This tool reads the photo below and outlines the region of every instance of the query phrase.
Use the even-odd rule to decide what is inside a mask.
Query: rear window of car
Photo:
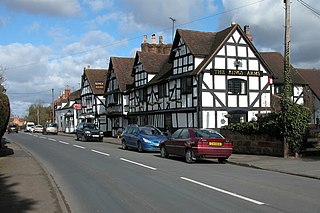
[[[47,127],[57,127],[57,124],[55,123],[49,123],[48,122]]]
[[[195,130],[194,133],[195,133],[195,137],[204,138],[225,138],[217,132],[207,130],[203,129],[204,130]]]

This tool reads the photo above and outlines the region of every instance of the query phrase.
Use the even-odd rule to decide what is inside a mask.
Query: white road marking
[[[258,205],[264,205],[265,203],[249,198],[238,194],[234,193],[221,189],[205,184],[188,178],[184,177],[179,177],[182,179],[199,185],[215,190],[232,196],[245,200],[249,202],[251,202]]]
[[[59,143],[66,144],[70,144],[68,143],[63,141],[59,141]]]
[[[48,138],[41,136],[38,138],[46,139]]]
[[[48,138],[48,140],[53,141],[57,141],[57,140],[52,138]]]
[[[147,168],[153,170],[158,170],[156,168],[152,167],[139,163],[129,160],[122,158],[119,159],[123,161],[124,161],[137,165]]]
[[[101,154],[106,156],[110,156],[110,154],[102,152],[95,150],[92,149],[91,151],[96,153]]]
[[[85,147],[77,145],[73,145],[73,146],[78,148],[85,149]]]

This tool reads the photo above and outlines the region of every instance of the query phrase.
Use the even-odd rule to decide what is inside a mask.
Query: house
[[[218,32],[203,32],[177,29],[168,62],[162,62],[162,67],[158,73],[142,72],[137,65],[134,69],[135,81],[135,96],[140,98],[133,98],[130,92],[130,107],[134,107],[134,111],[130,110],[128,116],[140,109],[139,114],[145,117],[136,123],[155,125],[162,129],[173,129],[184,127],[218,128],[232,122],[242,122],[255,120],[258,113],[267,113],[271,111],[271,99],[274,75],[252,43],[247,27],[244,32],[238,24],[234,23],[230,27]],[[141,86],[142,81],[145,93],[139,91],[137,87]]]
[[[298,73],[303,77],[308,84],[309,88],[310,93],[311,91],[311,96],[310,100],[311,104],[309,108],[310,108],[311,114],[311,124],[315,124],[319,129],[320,125],[320,77],[320,70],[310,69],[297,69]]]
[[[57,109],[55,113],[56,115],[56,122],[58,125],[58,130],[67,133],[74,133],[75,129],[78,124],[78,117],[79,107],[77,106],[81,106],[80,101],[80,89],[74,92],[70,93],[70,94],[67,99],[62,100],[62,104],[57,106]]]
[[[281,95],[283,94],[284,78],[283,79],[284,73],[284,58],[281,53],[277,52],[260,52],[260,54],[264,60],[273,72],[275,78],[274,81],[274,89],[272,97],[272,106],[273,110],[278,111],[281,109],[280,104]],[[302,105],[303,104],[309,104],[306,101],[305,92],[307,88],[307,83],[298,71],[298,70],[292,67],[291,71],[292,95],[292,100],[294,103]]]
[[[116,136],[122,131],[124,127],[128,125],[127,115],[128,101],[128,95],[124,94],[127,89],[127,85],[132,85],[133,79],[131,76],[132,67],[133,67],[134,58],[110,57],[108,72],[105,85],[106,85],[104,95],[105,99],[106,113],[107,127],[106,134],[112,136]]]
[[[157,52],[151,51],[142,48],[142,51],[137,51],[131,75],[134,79],[132,88],[129,93],[129,110],[128,115],[129,123],[137,123],[141,125],[145,125],[151,123],[156,126],[162,125],[156,121],[162,122],[160,121],[164,119],[159,119],[155,116],[154,109],[159,110],[163,109],[158,107],[161,103],[158,102],[158,99],[155,94],[159,95],[158,90],[158,85],[154,86],[150,86],[149,82],[160,72],[164,65],[168,62],[169,58],[169,51],[161,51]],[[167,45],[163,47],[167,47]]]
[[[81,78],[81,96],[80,94],[81,100],[81,111],[78,116],[79,122],[88,122],[95,123],[102,131],[106,132],[106,126],[107,126],[106,122],[105,101],[104,97],[105,85],[105,81],[107,73],[107,69],[93,69],[89,67],[84,68],[83,74]]]

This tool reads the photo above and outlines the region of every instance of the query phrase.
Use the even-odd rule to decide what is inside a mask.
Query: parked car
[[[122,134],[122,148],[125,149],[130,148],[134,148],[138,150],[139,152],[148,151],[159,151],[159,143],[164,141],[168,138],[157,128],[153,126],[140,126],[133,124],[135,125],[129,125],[127,126]]]
[[[7,127],[7,132],[10,133],[14,132],[17,133],[18,133],[18,129],[19,129],[17,124],[9,124],[8,129]]]
[[[51,123],[47,123],[43,126],[43,130],[42,133],[45,134],[58,134],[58,125],[55,123],[53,123],[49,122]]]
[[[91,123],[81,123],[77,126],[76,133],[76,140],[79,140],[80,137],[83,142],[90,140],[96,140],[101,142],[103,139],[103,135],[104,137],[103,131],[100,130],[95,124]]]
[[[28,132],[33,132],[35,126],[34,122],[28,122],[26,123],[26,127],[25,131]]]
[[[41,125],[35,125],[33,132],[36,133],[42,133],[43,131],[43,126]]]
[[[198,158],[214,158],[218,159],[219,163],[223,163],[229,158],[232,153],[232,144],[229,139],[227,139],[217,132],[213,130],[209,129],[183,128],[181,128],[174,132],[169,138],[169,139],[160,143],[160,149],[161,157],[167,157],[170,155],[184,156],[187,163],[191,163],[195,162]]]

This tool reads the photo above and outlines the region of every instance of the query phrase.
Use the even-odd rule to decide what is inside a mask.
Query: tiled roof
[[[115,73],[119,86],[120,92],[124,92],[126,89],[126,85],[128,85],[132,84],[134,80],[132,76],[131,75],[133,67],[134,62],[134,58],[115,57],[111,57],[110,60],[110,65],[109,70],[113,69]]]
[[[283,76],[284,72],[284,58],[281,53],[277,52],[260,52],[260,54],[269,67],[273,73],[275,78],[274,83],[279,84],[283,84],[284,80]],[[291,76],[293,85],[294,84],[298,84],[305,85],[306,83],[299,73],[298,73],[296,69],[293,68],[291,71]]]
[[[88,80],[91,87],[92,91],[94,95],[103,95],[104,93],[105,85],[105,81],[106,77],[107,69],[97,69],[85,68],[84,73],[86,76]]]
[[[320,70],[310,69],[297,69],[298,73],[302,76],[309,85],[309,86],[311,89],[315,94],[320,101]]]
[[[161,54],[146,52],[137,51],[136,58],[136,60],[140,60],[142,64],[143,68],[143,70],[150,74],[155,74],[159,73],[164,64],[169,61],[169,54]],[[134,62],[137,63],[137,61]]]
[[[77,90],[71,93],[69,97],[69,101],[73,101],[77,99],[80,99],[81,91],[81,89]]]

